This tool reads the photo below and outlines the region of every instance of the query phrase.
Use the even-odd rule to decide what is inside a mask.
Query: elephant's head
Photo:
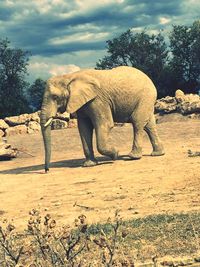
[[[94,79],[88,76],[79,75],[69,75],[71,74],[52,78],[48,80],[44,93],[41,111],[41,126],[44,143],[45,151],[45,172],[49,171],[49,166],[51,154],[51,123],[57,112],[61,112],[62,113],[66,111],[69,113],[73,113],[75,112],[88,102],[93,99],[97,96],[97,92],[96,88],[99,87],[99,83]]]

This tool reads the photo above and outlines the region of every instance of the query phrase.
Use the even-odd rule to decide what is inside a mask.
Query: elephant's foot
[[[140,159],[142,156],[142,150],[140,147],[139,149],[135,150],[137,149],[132,150],[128,155],[131,159],[136,160]]]
[[[92,167],[97,165],[98,163],[96,159],[90,160],[92,159],[88,159],[83,163],[83,167]]]
[[[113,160],[117,160],[119,155],[119,153],[120,152],[116,151],[110,155],[108,156]]]
[[[164,150],[159,150],[161,151],[153,151],[151,154],[151,156],[161,156],[165,154]]]
[[[99,149],[98,147],[98,152],[101,154],[110,158],[113,160],[117,160],[118,158],[118,154],[120,153],[113,148],[104,148],[100,147]]]
[[[165,152],[163,147],[161,144],[161,146],[157,148],[152,151],[151,156],[161,156],[165,154]]]

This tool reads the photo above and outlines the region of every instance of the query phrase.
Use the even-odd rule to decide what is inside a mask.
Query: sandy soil
[[[166,155],[161,157],[150,157],[151,147],[146,135],[144,139],[144,155],[142,159],[137,161],[132,161],[125,157],[113,162],[97,154],[101,161],[99,165],[91,168],[82,168],[83,156],[79,135],[77,129],[71,129],[52,131],[52,168],[48,174],[44,174],[43,167],[43,147],[41,134],[14,136],[7,141],[22,151],[17,159],[5,162],[0,162],[0,219],[5,217],[13,221],[20,228],[24,228],[29,217],[28,212],[34,208],[39,208],[43,214],[49,213],[61,223],[72,223],[78,215],[85,214],[90,222],[105,221],[108,217],[113,216],[116,209],[120,209],[123,219],[134,218],[151,214],[182,212],[200,210],[200,157],[187,157],[188,149],[200,151],[200,122],[191,120],[179,122],[166,122],[158,125],[158,129],[166,150]],[[117,127],[113,129],[110,142],[117,146],[121,155],[127,155],[131,148],[132,132],[131,124],[121,127]]]

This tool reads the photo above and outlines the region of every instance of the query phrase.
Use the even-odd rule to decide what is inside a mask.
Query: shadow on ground
[[[33,172],[40,173],[44,173],[44,165],[42,164],[38,165],[35,165],[18,168],[4,170],[0,171],[0,174],[18,174],[35,173]],[[82,167],[82,165],[85,159],[83,158],[79,159],[67,160],[65,160],[54,162],[53,161],[50,165],[50,168],[64,168],[62,167],[71,168],[75,168]],[[97,159],[99,162],[97,166],[100,165],[107,164],[111,164],[113,163],[110,159],[102,157],[101,158],[97,158]],[[40,171],[42,172],[37,172]]]
[[[21,174],[32,173],[37,172],[35,173],[40,174],[44,173],[44,165],[42,164],[38,165],[35,165],[18,168],[3,170],[4,171],[0,171],[0,174]],[[85,162],[85,157],[80,159],[64,160],[55,162],[51,162],[50,167],[51,168],[64,168],[62,167],[71,168],[75,168],[82,167],[84,160]],[[112,160],[106,157],[97,157],[98,165],[97,165],[93,167],[98,167],[99,165],[112,164],[113,162]],[[120,160],[132,160],[126,155],[122,155],[117,159]]]

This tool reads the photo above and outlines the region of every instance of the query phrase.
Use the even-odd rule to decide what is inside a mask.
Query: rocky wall
[[[174,97],[168,96],[164,98],[160,99],[157,100],[155,106],[155,112],[160,114],[164,114],[177,113],[184,115],[196,114],[200,114],[200,96],[195,94],[184,94],[182,90],[177,90]]]
[[[19,134],[30,134],[34,133],[39,132],[41,131],[40,122],[40,111],[30,114],[24,114],[17,116],[9,117],[3,118],[5,119],[0,119],[0,138]],[[62,114],[57,114],[56,118],[53,121],[51,126],[52,130],[57,129],[62,129],[67,128],[76,127],[77,125],[76,119],[69,119],[69,115],[68,113],[64,113]]]

